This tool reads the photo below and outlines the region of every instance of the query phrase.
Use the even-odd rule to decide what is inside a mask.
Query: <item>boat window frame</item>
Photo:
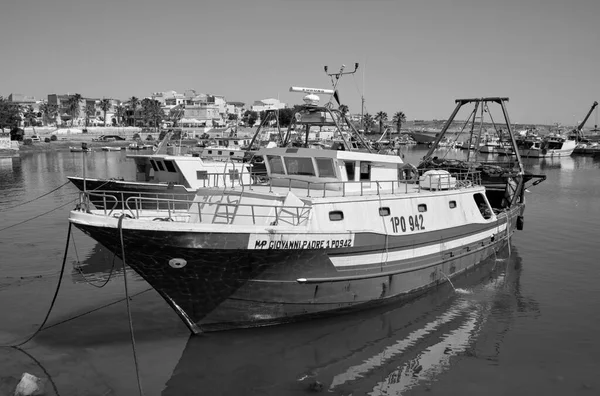
[[[323,178],[337,178],[337,176],[335,166],[333,159],[334,158],[326,157],[315,157],[314,159],[315,166],[316,164],[316,169],[318,173],[318,177]],[[331,168],[327,170],[330,171],[332,175],[323,175],[322,173],[322,169],[320,165],[320,161],[327,161]]]
[[[153,170],[156,172],[160,171],[159,170],[155,162],[155,160],[151,159],[150,162],[151,165]]]
[[[169,160],[163,160],[166,170],[171,173],[177,173],[177,171],[173,161]]]
[[[315,165],[313,162],[313,157],[287,156],[283,156],[284,165],[288,176],[305,176],[312,177],[316,176],[316,172]],[[298,170],[301,169],[304,171],[307,170],[309,164],[312,171],[313,172],[309,174],[305,172],[301,173],[294,171],[294,162]]]
[[[457,206],[457,202],[455,200],[451,200],[450,202],[449,200],[449,208],[451,209],[455,209]]]
[[[344,220],[344,216],[343,211],[339,210],[332,210],[334,211],[329,211],[329,220],[332,221],[342,221]]]
[[[359,161],[359,173],[358,171],[359,177],[359,181],[365,182],[366,181],[371,181],[371,177],[372,165],[371,161]],[[367,166],[368,170],[368,172],[363,174],[362,170],[363,164]],[[363,175],[369,175],[365,178],[363,178]]]
[[[391,212],[389,207],[380,207],[379,210],[379,215],[382,217],[388,216],[392,213]]]
[[[162,160],[157,160],[156,163],[159,170],[160,171],[164,172],[165,170],[164,163],[163,165]]]
[[[265,155],[265,161],[264,161],[267,165],[269,170],[269,174],[285,175],[287,174],[284,161],[283,160],[281,155]],[[274,159],[278,159],[281,166],[281,168],[282,172],[275,172],[271,161]]]

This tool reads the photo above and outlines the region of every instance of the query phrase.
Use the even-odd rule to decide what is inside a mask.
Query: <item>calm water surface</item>
[[[600,229],[600,162],[586,156],[560,159],[530,159],[525,164],[530,171],[547,174],[548,180],[528,192],[524,231],[516,233],[509,253],[507,249],[455,284],[469,293],[455,293],[448,285],[411,303],[322,320],[268,328],[233,331],[190,337],[188,331],[162,299],[131,271],[127,271],[142,384],[146,395],[299,395],[318,392],[340,395],[595,395],[600,394],[600,341],[597,335],[600,324],[600,269],[597,258]],[[0,396],[11,393],[23,371],[53,380],[47,385],[47,395],[135,395],[137,390],[126,312],[121,262],[81,232],[74,229],[59,297],[46,329],[24,347],[26,353],[0,347]],[[67,236],[68,214],[77,195],[75,188],[64,184],[68,175],[83,175],[82,153],[61,152],[24,154],[18,159],[0,159],[0,345],[25,340],[43,320],[58,281]],[[91,177],[134,177],[133,165],[122,152],[95,152],[86,155],[86,174]],[[415,162],[425,154],[424,148],[406,148],[406,160]],[[58,190],[27,205],[22,203],[53,190]]]

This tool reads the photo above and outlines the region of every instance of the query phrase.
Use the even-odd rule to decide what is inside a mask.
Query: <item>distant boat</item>
[[[108,146],[104,146],[100,148],[102,149],[100,150],[105,151],[120,151],[126,148],[122,147],[118,147]]]
[[[70,152],[90,152],[93,150],[90,148],[85,148],[73,146],[70,146],[69,148]]]

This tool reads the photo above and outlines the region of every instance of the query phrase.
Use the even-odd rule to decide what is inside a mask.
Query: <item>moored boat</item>
[[[118,255],[126,251],[125,261],[162,295],[192,332],[276,324],[370,307],[417,295],[467,271],[508,243],[514,231],[523,227],[525,179],[520,158],[515,170],[495,179],[493,188],[487,188],[481,172],[470,170],[419,169],[402,161],[401,157],[373,153],[351,122],[346,122],[361,150],[352,150],[353,145],[339,145],[337,150],[307,148],[310,128],[335,125],[342,140],[340,124],[348,119],[337,110],[318,104],[314,94],[305,98],[306,104],[296,107],[292,122],[280,147],[260,149],[254,156],[263,159],[267,173],[266,182],[199,188],[193,201],[167,200],[173,205],[167,210],[142,208],[144,202],[156,205],[160,198],[141,196],[127,198],[122,211],[90,209],[89,194],[82,194],[80,205],[70,213],[70,222]],[[188,206],[172,210],[175,204]],[[306,137],[300,145],[299,135]]]
[[[565,157],[571,155],[577,146],[576,140],[557,135],[549,135],[539,140],[531,141],[531,145],[525,144],[519,147],[519,153],[522,157],[531,158]]]

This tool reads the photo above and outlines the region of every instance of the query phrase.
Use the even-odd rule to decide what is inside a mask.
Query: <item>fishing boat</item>
[[[122,210],[92,209],[89,204],[89,194],[81,194],[81,202],[70,214],[70,222],[119,256],[163,297],[193,333],[234,328],[271,325],[362,309],[414,297],[468,271],[508,243],[515,230],[523,228],[524,220],[526,178],[519,157],[516,167],[491,181],[472,169],[451,172],[443,169],[421,169],[403,162],[401,157],[373,153],[351,122],[329,103],[322,107],[315,92],[328,94],[328,90],[303,88],[305,104],[295,107],[292,123],[279,147],[260,149],[254,154],[265,163],[267,180],[230,186],[199,188],[192,203],[172,200],[169,210],[143,209],[142,202],[158,203],[160,198],[141,196],[127,198]],[[328,149],[307,148],[310,129],[336,125],[340,139],[346,139],[339,128],[344,121],[361,150],[352,150],[350,144]],[[187,204],[187,209],[171,209],[176,204]]]
[[[168,133],[158,146],[155,152],[144,154],[128,154],[127,158],[133,160],[131,165],[135,167],[136,180],[125,180],[121,178],[88,178],[80,176],[69,176],[68,178],[81,192],[87,192],[91,203],[98,208],[120,209],[124,207],[125,201],[129,198],[143,194],[166,199],[192,200],[200,187],[221,187],[225,185],[239,184],[241,180],[249,182],[249,164],[243,164],[219,161],[208,161],[193,155],[169,154],[173,151],[167,145],[172,133]],[[168,207],[167,201],[159,201],[158,207]],[[102,192],[110,192],[113,198],[108,199]],[[150,207],[157,207],[156,203],[152,203]],[[144,208],[149,203],[144,203]]]
[[[519,153],[522,157],[531,158],[567,157],[571,155],[577,146],[577,141],[573,138],[569,138],[558,135],[549,135],[539,140],[527,141],[523,145],[519,146]]]

